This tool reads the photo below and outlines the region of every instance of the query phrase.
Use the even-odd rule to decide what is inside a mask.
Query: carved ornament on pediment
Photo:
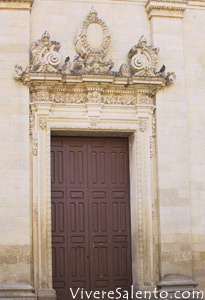
[[[42,72],[58,72],[57,68],[61,60],[61,56],[60,56],[59,52],[58,52],[61,46],[59,42],[53,41],[50,40],[50,34],[46,31],[45,31],[41,38],[37,42],[33,42],[31,45],[31,49],[32,57],[30,69],[31,71]]]
[[[88,14],[81,28],[77,34],[75,40],[75,46],[77,53],[76,57],[74,59],[73,72],[79,74],[87,73],[100,74],[104,74],[109,73],[112,68],[114,64],[111,60],[105,62],[105,56],[108,50],[111,39],[108,28],[104,21],[101,20],[98,16],[98,12],[92,7],[91,10]],[[95,24],[100,26],[102,30],[103,36],[102,41],[99,47],[95,48],[90,46],[88,41],[88,37],[87,35],[88,29],[91,24]]]
[[[128,63],[124,63],[120,66],[119,73],[120,76],[128,77],[133,76],[156,77],[163,77],[166,81],[166,85],[169,85],[173,83],[176,77],[175,73],[174,72],[170,72],[166,73],[165,71],[166,67],[163,65],[161,69],[157,72],[157,59],[159,51],[159,48],[148,45],[148,43],[145,37],[143,36],[142,35],[137,44],[133,46],[130,50],[128,54]]]
[[[128,58],[129,60],[128,64],[124,64],[120,67],[120,71],[121,75],[126,76],[134,75],[137,76],[137,75],[142,76],[156,76],[157,56],[159,52],[159,49],[149,45],[145,37],[141,35],[141,37],[137,44],[133,46],[130,50],[128,54]]]

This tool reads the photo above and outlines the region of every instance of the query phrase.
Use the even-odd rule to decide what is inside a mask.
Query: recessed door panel
[[[52,231],[53,286],[56,291],[58,300],[71,299],[77,293],[76,300],[80,299],[82,289],[88,293],[96,291],[113,291],[118,287],[129,290],[131,285],[130,207],[129,197],[128,143],[126,138],[101,138],[67,137],[52,137],[51,161]]]

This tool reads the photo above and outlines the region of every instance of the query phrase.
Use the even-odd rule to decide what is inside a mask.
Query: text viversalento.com
[[[73,299],[79,298],[80,296],[80,299],[91,299],[92,296],[92,298],[101,300],[102,299],[128,299],[126,300],[133,299],[153,299],[153,297],[156,299],[165,299],[169,298],[178,299],[191,299],[189,298],[198,299],[203,299],[204,295],[203,291],[177,291],[170,297],[167,291],[161,290],[163,291],[159,291],[155,288],[152,292],[150,291],[140,291],[134,292],[133,287],[132,285],[130,291],[124,290],[120,287],[115,290],[109,291],[87,291],[82,288],[78,288],[74,290],[74,289],[70,288],[70,292],[71,294]]]

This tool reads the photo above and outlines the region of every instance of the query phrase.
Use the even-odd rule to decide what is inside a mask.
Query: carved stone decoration
[[[42,130],[46,129],[47,125],[47,121],[46,118],[43,117],[39,119],[39,125]]]
[[[88,103],[101,103],[101,94],[99,92],[95,91],[91,93],[88,93],[87,98]]]
[[[61,60],[61,56],[58,52],[61,46],[59,42],[53,41],[50,40],[50,35],[46,30],[39,41],[31,43],[31,45],[32,59],[30,69],[31,71],[42,72],[58,72],[57,68]]]
[[[136,97],[132,96],[118,96],[111,95],[107,96],[104,96],[104,104],[108,104],[125,105],[135,105],[136,103]]]
[[[150,137],[150,156],[152,159],[154,152],[154,139],[151,135]]]
[[[99,119],[97,118],[94,118],[90,119],[90,127],[92,128],[96,128],[98,124]]]
[[[41,92],[37,92],[36,95],[36,101],[41,102],[48,102],[49,100],[49,92],[43,91],[39,91]]]
[[[33,217],[36,222],[38,222],[38,213],[39,215],[38,209],[38,205],[36,202],[33,206]]]
[[[130,69],[132,74],[137,75],[154,76],[155,74],[157,62],[157,56],[159,52],[159,48],[155,48],[151,46],[148,46],[147,41],[144,36],[141,36],[141,37],[138,43],[131,48],[128,54],[128,58],[130,59],[129,63]]]
[[[24,71],[23,73],[23,69],[22,66],[16,65],[15,65],[14,77],[16,80],[20,80],[22,78]]]
[[[29,134],[32,135],[33,133],[34,126],[35,120],[35,115],[34,110],[33,112],[30,108],[29,121]]]
[[[138,94],[137,97],[137,103],[140,104],[153,104],[153,97],[149,96],[151,95],[142,94]]]
[[[65,93],[67,94],[62,93],[58,93],[56,94],[51,94],[50,99],[50,101],[56,103],[60,103],[81,104],[86,102],[86,96],[84,95],[79,95],[71,94]]]
[[[120,67],[118,75],[127,77],[134,76],[159,77],[164,77],[166,81],[166,85],[172,84],[175,80],[176,76],[174,72],[168,72],[167,74],[164,72],[158,72],[156,71],[157,63],[157,57],[159,52],[159,48],[153,47],[152,45],[148,45],[148,43],[145,37],[143,36],[142,35],[137,44],[133,46],[130,50],[128,54],[128,59],[129,59],[128,63],[123,63]]]
[[[38,133],[33,133],[33,154],[36,155],[38,154]]]
[[[156,119],[157,118],[153,117],[152,122],[152,136],[155,137],[156,135]]]
[[[79,74],[85,73],[102,74],[109,73],[112,68],[114,64],[111,60],[105,62],[105,56],[108,50],[111,38],[109,32],[108,28],[104,21],[98,18],[98,12],[92,7],[91,10],[88,14],[80,30],[77,34],[75,40],[75,47],[77,52],[77,56],[74,62],[73,68],[73,72]],[[93,48],[89,45],[87,35],[88,27],[92,24],[96,24],[100,26],[102,30],[103,34],[103,39],[101,45],[97,48]]]
[[[131,72],[129,64],[123,63],[120,67],[119,71],[119,75],[128,77],[131,76]]]
[[[169,72],[167,73],[165,79],[166,77],[166,85],[170,85],[174,82],[176,78],[176,74],[173,72]]]
[[[144,120],[140,120],[139,123],[139,128],[141,132],[145,132],[147,128],[147,122]]]

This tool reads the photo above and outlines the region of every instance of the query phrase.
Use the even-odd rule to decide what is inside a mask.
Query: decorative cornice
[[[148,1],[145,7],[146,11],[148,14],[149,19],[153,17],[153,16],[162,17],[166,17],[183,18],[183,15],[188,5],[188,1],[184,0],[148,0]]]
[[[30,10],[32,6],[34,0],[0,0],[0,9],[8,9],[25,10]]]

